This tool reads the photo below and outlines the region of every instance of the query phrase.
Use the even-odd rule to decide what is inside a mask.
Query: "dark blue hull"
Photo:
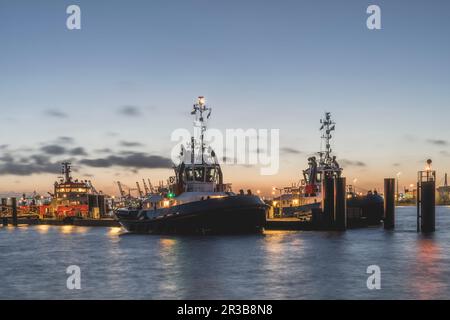
[[[243,195],[209,199],[189,203],[156,210],[135,210],[121,209],[116,212],[116,216],[123,227],[128,231],[132,233],[150,233],[201,234],[224,234],[255,233],[263,231],[266,221],[266,215],[268,207],[259,197]]]

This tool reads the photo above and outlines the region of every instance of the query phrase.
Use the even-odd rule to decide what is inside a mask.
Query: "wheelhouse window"
[[[215,176],[216,171],[215,168],[207,168],[206,171],[206,182],[214,182]]]
[[[194,180],[196,181],[203,182],[204,180],[205,168],[203,167],[196,167],[194,171]]]

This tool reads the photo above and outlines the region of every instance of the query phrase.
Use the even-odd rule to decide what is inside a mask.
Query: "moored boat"
[[[203,97],[199,97],[190,114],[195,115],[194,125],[200,129],[200,138],[192,137],[188,148],[181,147],[179,163],[174,166],[175,175],[169,178],[170,183],[158,196],[153,195],[138,208],[119,208],[115,213],[122,226],[128,231],[134,233],[175,233],[224,234],[261,232],[265,226],[266,214],[268,207],[259,197],[251,194],[241,194],[237,195],[231,191],[231,185],[223,183],[223,174],[215,153],[211,147],[206,148],[203,137],[206,129],[206,122],[211,114],[211,108],[207,107]]]

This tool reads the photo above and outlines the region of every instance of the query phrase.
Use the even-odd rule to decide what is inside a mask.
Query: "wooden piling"
[[[12,222],[13,226],[17,226],[18,225],[17,212],[17,200],[14,196],[12,199],[11,197],[11,202],[12,218]]]
[[[347,217],[346,194],[346,177],[339,177],[334,179],[334,222],[336,230],[345,231],[347,227]]]
[[[322,184],[322,209],[324,217],[325,222],[328,226],[333,224],[334,216],[334,179],[331,177],[323,177]]]
[[[435,181],[427,181],[421,183],[421,193],[420,197],[421,201],[420,206],[421,204],[421,230],[426,233],[435,231]]]
[[[395,178],[385,178],[384,181],[384,229],[391,229],[395,228]]]
[[[1,198],[1,207],[0,211],[2,218],[2,225],[6,227],[7,225],[8,227],[8,218],[6,217],[7,205],[7,199],[5,198]]]

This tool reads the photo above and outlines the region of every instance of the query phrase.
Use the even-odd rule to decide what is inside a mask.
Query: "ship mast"
[[[199,96],[196,103],[193,106],[193,110],[191,111],[191,115],[194,115],[194,128],[200,126],[200,138],[201,160],[201,164],[204,164],[204,152],[205,148],[204,141],[204,133],[207,128],[206,121],[210,118],[212,109],[206,105],[204,96]],[[191,145],[192,149],[192,164],[193,166],[195,161],[194,150],[194,137],[192,137]],[[203,113],[208,112],[205,119]]]
[[[63,182],[71,182],[71,178],[72,179],[70,174],[71,172],[71,163],[69,162],[63,162],[62,165],[62,173],[64,177],[65,181]]]
[[[331,132],[335,130],[335,122],[331,120],[331,113],[329,112],[325,112],[324,118],[320,120],[321,125],[320,130],[322,131],[322,135],[321,138],[325,145],[325,151],[321,150],[320,155],[320,165],[331,165],[332,161],[332,159],[331,155],[332,151],[330,141],[332,137]]]

